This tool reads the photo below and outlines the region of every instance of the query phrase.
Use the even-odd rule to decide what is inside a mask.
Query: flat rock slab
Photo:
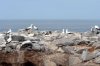
[[[58,65],[64,66],[68,66],[69,64],[69,55],[62,53],[55,53],[53,54],[44,56],[44,60],[50,60],[52,62],[56,63]]]
[[[94,62],[97,64],[100,64],[100,56],[96,58],[95,58]]]
[[[74,55],[70,56],[69,57],[69,66],[78,64],[82,62],[79,57],[75,57]]]

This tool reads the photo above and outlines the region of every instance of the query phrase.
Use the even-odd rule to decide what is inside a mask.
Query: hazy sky
[[[97,20],[99,19],[100,21],[100,0],[0,0],[0,19],[90,19]]]

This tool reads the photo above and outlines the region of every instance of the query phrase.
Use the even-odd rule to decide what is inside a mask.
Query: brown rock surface
[[[58,65],[65,66],[67,63],[68,65],[68,58],[69,58],[67,54],[61,53],[56,53],[58,52],[54,53],[48,54],[42,52],[28,51],[19,51],[21,52],[16,52],[8,53],[0,52],[0,66],[30,66],[28,65],[33,66],[47,66],[43,63],[48,60],[50,62],[51,60],[51,66],[52,64],[53,62],[54,64],[60,66]]]

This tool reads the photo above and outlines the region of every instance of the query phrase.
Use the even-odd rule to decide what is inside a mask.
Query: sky
[[[38,19],[36,20],[45,19],[65,19],[63,20],[69,19],[74,20],[72,19],[77,19],[88,20],[86,19],[93,20],[100,20],[100,0],[0,0],[0,20],[5,20],[20,19]]]

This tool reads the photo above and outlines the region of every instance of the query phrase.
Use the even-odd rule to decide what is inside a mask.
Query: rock
[[[81,64],[71,65],[74,66],[100,66],[99,64],[91,63],[79,63]]]
[[[95,53],[96,55],[96,57],[100,56],[100,52]]]
[[[49,35],[52,34],[52,31],[47,31],[45,35]]]
[[[69,66],[75,65],[78,64],[82,62],[80,58],[78,57],[76,57],[72,55],[70,55],[69,58]]]
[[[40,38],[36,37],[25,37],[25,40],[36,41],[40,41]]]
[[[81,54],[83,54],[81,53],[85,50],[83,49],[79,49],[81,50],[77,50],[76,53]]]
[[[90,37],[89,40],[92,41],[98,41],[98,36],[92,36],[94,37]]]
[[[64,50],[62,48],[58,48],[57,51],[60,52],[64,53]]]
[[[44,39],[44,40],[49,41],[53,41],[54,39],[53,38],[49,36],[45,36]]]
[[[34,34],[28,34],[28,37],[32,37],[36,34],[32,33]]]
[[[91,53],[86,49],[85,49],[82,54],[81,57],[81,58],[83,62],[86,61],[92,60],[92,59],[96,57],[97,56],[93,53]]]
[[[12,41],[19,41],[20,42],[25,41],[25,37],[17,35],[13,35],[12,37]],[[9,39],[8,38],[8,36],[5,36],[5,40]]]
[[[84,36],[89,37],[97,35],[91,32],[84,32],[83,35]]]
[[[0,45],[5,44],[5,40],[4,37],[0,37]]]
[[[12,52],[13,50],[10,46],[6,46],[4,52]]]
[[[69,55],[68,54],[60,53],[52,53],[54,54],[44,56],[44,59],[47,59],[51,61],[52,62],[56,63],[57,66],[69,66]]]
[[[64,46],[61,48],[65,51],[64,52],[69,54],[74,53],[74,48],[70,46]]]
[[[37,43],[33,44],[33,45],[32,49],[36,51],[45,51],[45,46],[42,44],[35,44]]]
[[[58,47],[54,44],[51,43],[46,45],[47,47],[48,48],[52,51],[57,51]]]
[[[76,42],[75,40],[76,45],[87,45],[91,42],[89,41],[81,40],[77,40]]]
[[[29,40],[22,42],[22,44],[20,46],[20,50],[26,50],[24,49],[29,50],[27,49],[31,50],[33,46],[31,41]]]
[[[96,58],[95,57],[94,61],[96,64],[100,64],[100,56]]]
[[[57,66],[56,63],[53,62],[49,60],[45,60],[44,62],[44,66]]]
[[[84,45],[80,45],[72,46],[75,53],[82,54],[83,50],[86,49],[90,49],[92,47],[89,47],[83,44]]]
[[[100,49],[100,42],[98,41],[99,42],[94,42],[92,46],[93,46],[97,49]]]
[[[69,39],[61,38],[63,39],[58,39],[53,41],[52,44],[54,44],[58,46],[73,46],[74,45],[74,41],[73,41]]]

